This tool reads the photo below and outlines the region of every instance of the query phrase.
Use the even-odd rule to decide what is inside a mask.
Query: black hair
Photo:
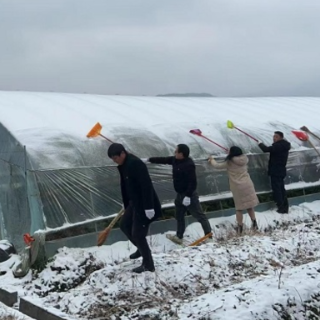
[[[178,151],[178,152],[183,154],[184,158],[188,158],[190,153],[190,151],[189,147],[185,144],[179,144],[177,145]]]
[[[284,138],[284,136],[283,132],[279,131],[275,131],[274,134],[276,134],[280,136],[282,138]]]
[[[229,154],[228,155],[225,159],[227,162],[227,160],[231,160],[233,157],[242,155],[243,153],[240,147],[236,146],[232,146],[229,150]]]
[[[117,143],[113,143],[109,146],[108,151],[108,157],[111,158],[114,156],[120,156],[121,153],[124,152],[127,154],[127,152],[122,144]]]

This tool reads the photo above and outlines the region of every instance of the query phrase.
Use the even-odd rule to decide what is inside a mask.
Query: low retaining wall
[[[26,298],[26,297],[18,299],[18,293],[14,289],[8,288],[0,288],[0,301],[4,304],[9,307],[13,307],[17,302],[19,305],[19,312],[32,318],[36,320],[73,320],[70,316],[54,308],[46,308],[36,303],[30,299]]]
[[[72,247],[85,248],[95,246],[97,245],[97,238],[100,231],[99,232],[95,232],[72,237],[59,239],[45,242],[45,247],[47,258],[54,256],[59,248],[66,246],[67,247]],[[168,231],[176,231],[176,223],[175,219],[169,219],[154,222],[150,226],[149,234],[151,235],[164,233]],[[320,200],[320,193],[316,193],[308,195],[291,198],[288,198],[290,206],[294,205],[298,205],[304,202],[311,202],[316,200]],[[108,245],[121,241],[127,241],[127,237],[122,233],[120,229],[113,229],[110,233],[105,244]],[[235,208],[216,211],[206,213],[208,218],[227,217],[235,214]],[[260,203],[256,208],[256,212],[269,210],[275,206],[274,202]],[[191,216],[186,216],[186,225],[190,224],[197,221]]]

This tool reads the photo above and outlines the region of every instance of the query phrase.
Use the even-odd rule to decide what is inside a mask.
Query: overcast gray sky
[[[0,0],[0,90],[56,91],[62,92],[137,95],[152,95],[168,93],[204,92],[219,96],[320,96],[320,0],[138,0],[27,0]]]

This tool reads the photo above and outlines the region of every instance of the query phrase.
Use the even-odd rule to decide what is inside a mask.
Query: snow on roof
[[[250,150],[253,142],[237,131],[226,128],[226,121],[231,120],[239,127],[249,132],[267,143],[271,142],[271,133],[275,130],[284,131],[287,138],[293,142],[293,148],[298,148],[302,144],[296,138],[290,135],[292,129],[298,129],[303,125],[316,132],[320,115],[320,98],[304,97],[248,98],[202,98],[123,96],[110,96],[83,94],[25,92],[10,92],[0,91],[0,123],[26,147],[29,154],[35,158],[48,154],[47,159],[41,165],[45,167],[56,166],[66,167],[70,166],[70,158],[83,153],[97,153],[104,140],[99,138],[89,140],[86,135],[96,122],[100,122],[103,128],[101,133],[114,141],[120,141],[131,149],[139,150],[140,157],[154,155],[155,151],[168,154],[177,143],[200,144],[199,148],[195,150],[193,156],[201,156],[211,150],[223,151],[200,138],[190,134],[189,129],[200,128],[203,134],[225,146],[238,142],[244,144],[246,149]],[[88,160],[85,155],[82,165],[100,165],[106,163],[100,159],[105,158],[105,153]]]

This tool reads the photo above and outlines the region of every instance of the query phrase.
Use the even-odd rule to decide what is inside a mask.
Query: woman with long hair
[[[237,230],[238,234],[241,234],[243,230],[243,210],[247,210],[252,222],[252,229],[257,230],[258,228],[256,220],[254,208],[259,202],[253,183],[248,172],[247,163],[248,165],[248,157],[242,152],[241,148],[236,146],[232,146],[229,151],[229,153],[224,162],[218,164],[212,156],[209,157],[208,162],[214,167],[218,169],[226,169],[228,174],[229,179],[230,189],[232,193],[235,205],[236,213],[237,225],[238,223]]]

